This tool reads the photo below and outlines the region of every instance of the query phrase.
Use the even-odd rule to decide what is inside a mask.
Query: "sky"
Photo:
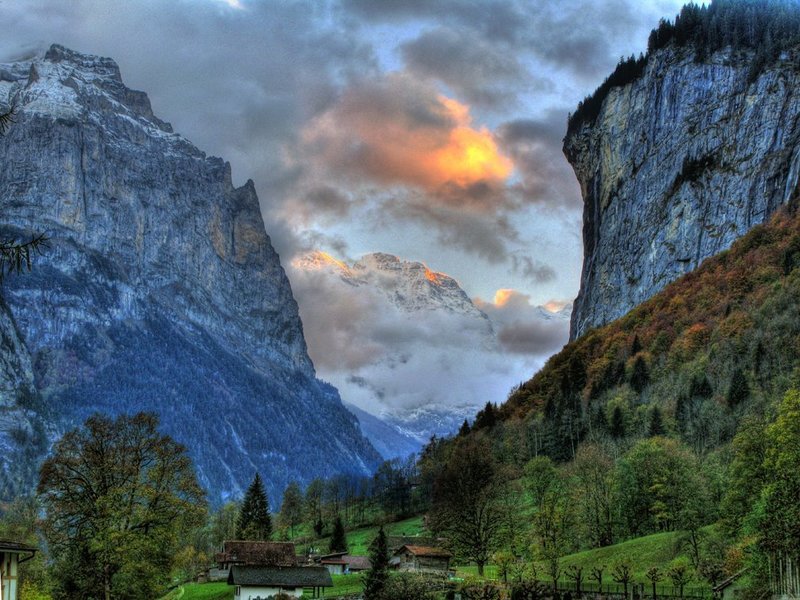
[[[577,295],[582,257],[580,188],[560,149],[568,113],[609,74],[620,57],[645,51],[648,33],[662,17],[673,18],[683,2],[668,0],[308,0],[301,2],[271,0],[5,0],[0,3],[0,62],[41,54],[52,43],[116,59],[126,85],[148,93],[155,113],[205,152],[229,160],[237,186],[252,178],[258,192],[266,227],[293,283],[292,259],[319,249],[349,263],[366,253],[380,251],[423,263],[455,278],[484,311],[516,329],[504,351],[529,358],[499,384],[507,387],[566,341],[536,327],[524,328],[531,310],[538,305],[561,306]],[[335,318],[358,320],[360,315],[333,310],[324,316],[317,307],[349,308],[353,299],[321,296],[327,291],[300,281],[293,287],[308,331],[309,350],[322,376],[335,380],[340,367],[328,363],[322,351],[342,329],[323,326]],[[352,335],[364,335],[364,323],[349,329]],[[392,339],[383,339],[383,351],[392,353]]]

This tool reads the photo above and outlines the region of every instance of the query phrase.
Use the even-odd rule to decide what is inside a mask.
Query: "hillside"
[[[725,252],[709,260],[615,322],[587,333],[551,358],[539,373],[515,390],[499,411],[503,420],[523,419],[542,433],[545,452],[558,459],[571,458],[572,442],[590,436],[611,436],[611,413],[619,408],[623,416],[624,435],[646,436],[649,413],[656,406],[663,412],[666,431],[680,437],[701,454],[730,439],[742,414],[759,411],[767,402],[780,397],[795,380],[800,354],[796,341],[800,326],[797,316],[800,291],[800,221],[793,206],[777,213],[768,224],[757,226]]]

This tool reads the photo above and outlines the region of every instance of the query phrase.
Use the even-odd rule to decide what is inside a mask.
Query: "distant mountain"
[[[407,453],[409,440],[419,448],[433,436],[451,435],[486,402],[489,389],[507,391],[515,381],[506,373],[488,381],[488,369],[507,370],[512,360],[503,353],[496,328],[489,316],[474,303],[453,277],[431,269],[421,262],[408,261],[386,253],[367,254],[350,265],[326,253],[317,251],[294,260],[291,265],[297,275],[296,284],[304,279],[317,290],[324,285],[332,301],[351,306],[345,318],[375,321],[374,326],[337,330],[335,351],[347,352],[348,348],[376,347],[375,355],[369,354],[356,365],[340,365],[325,370],[325,376],[341,390],[344,400],[361,408],[357,413],[365,434],[384,456],[399,456]],[[569,313],[568,307],[556,312],[531,307],[531,319],[538,323],[561,322],[565,337]],[[343,324],[341,318],[334,322],[318,321],[314,327],[335,329]]]
[[[263,475],[274,507],[287,483],[342,473],[370,474],[380,460],[333,387],[318,380],[307,351],[296,303],[282,267],[265,230],[252,180],[238,188],[232,186],[230,166],[219,158],[208,157],[154,115],[146,94],[125,87],[115,61],[52,46],[44,57],[0,66],[0,104],[15,106],[15,124],[0,142],[0,227],[4,238],[40,230],[50,237],[49,247],[35,262],[34,272],[6,280],[3,291],[6,306],[0,306],[2,409],[0,439],[4,497],[10,497],[30,483],[36,460],[60,434],[95,412],[113,414],[148,410],[159,414],[163,430],[186,446],[212,502],[218,503],[241,494],[257,470]],[[25,472],[14,472],[21,462],[27,465]]]
[[[355,415],[359,422],[362,433],[371,441],[373,445],[385,460],[402,459],[419,452],[423,445],[422,441],[412,434],[389,422],[367,412],[352,404],[345,404],[345,407]]]

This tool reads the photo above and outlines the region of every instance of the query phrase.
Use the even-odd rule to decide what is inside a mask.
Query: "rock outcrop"
[[[574,304],[570,338],[575,339],[590,329],[620,317],[684,273],[695,269],[704,259],[724,250],[753,226],[762,222],[797,193],[800,164],[800,51],[785,52],[752,80],[750,66],[754,55],[748,51],[720,51],[698,63],[691,49],[668,47],[649,55],[643,75],[624,86],[611,88],[596,120],[580,125],[565,138],[564,151],[580,182],[584,200],[584,259],[580,292]]]
[[[2,224],[7,235],[45,231],[51,242],[31,273],[8,279],[3,294],[31,357],[36,386],[45,407],[41,418],[52,439],[93,412],[155,411],[160,415],[163,429],[189,448],[200,478],[214,503],[239,494],[259,470],[274,502],[287,482],[344,472],[368,474],[380,458],[360,433],[355,418],[344,409],[335,389],[316,379],[289,282],[265,231],[253,182],[234,188],[228,163],[204,154],[153,115],[147,95],[126,88],[114,61],[52,46],[43,59],[0,65],[0,101],[15,106],[16,122],[0,143]]]

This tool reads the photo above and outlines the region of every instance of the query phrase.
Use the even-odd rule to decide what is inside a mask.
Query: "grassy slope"
[[[346,535],[350,555],[367,556],[369,547],[378,532],[378,525],[348,531]],[[426,535],[423,525],[422,516],[418,516],[385,525],[385,531],[387,535],[404,535],[408,536],[421,535]],[[310,546],[324,553],[328,549],[330,537],[325,537],[308,542],[295,540],[298,553],[303,553]]]

